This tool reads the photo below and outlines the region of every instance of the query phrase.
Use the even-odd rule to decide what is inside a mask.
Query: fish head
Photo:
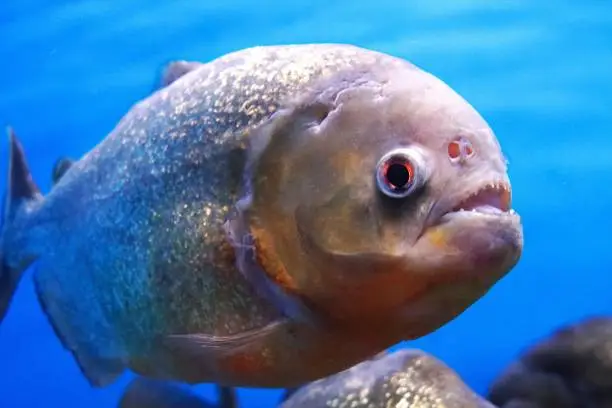
[[[464,99],[438,78],[411,65],[401,65],[395,68],[356,74],[337,75],[287,109],[278,112],[264,129],[265,147],[260,149],[251,171],[252,202],[249,211],[249,221],[259,263],[272,281],[327,319],[346,324],[393,326],[406,338],[415,338],[430,332],[456,316],[479,298],[518,262],[523,246],[522,226],[518,214],[511,209],[511,188],[506,161],[494,133],[479,113]]]

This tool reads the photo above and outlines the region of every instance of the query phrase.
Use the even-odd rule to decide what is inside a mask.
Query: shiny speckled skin
[[[523,245],[518,216],[508,213],[492,215],[464,212],[433,225],[461,200],[492,182],[507,183],[506,166],[497,141],[478,112],[442,82],[401,59],[347,45],[299,45],[246,49],[198,66],[134,106],[103,141],[65,171],[48,195],[24,205],[3,233],[4,262],[15,271],[36,259],[35,284],[42,304],[64,346],[72,351],[88,380],[95,386],[111,383],[126,367],[146,376],[238,386],[290,387],[340,371],[400,341],[425,335],[458,315],[483,294],[517,262]],[[381,204],[371,171],[383,152],[400,144],[420,144],[430,159],[426,168],[417,169],[433,174],[425,189],[401,205]],[[460,132],[470,137],[479,154],[461,166],[448,162],[446,143]]]
[[[323,407],[346,408],[496,408],[492,404],[482,398],[470,389],[453,370],[429,354],[415,349],[404,349],[388,354],[383,354],[330,377],[313,382],[298,389],[280,404],[280,408],[302,408]]]

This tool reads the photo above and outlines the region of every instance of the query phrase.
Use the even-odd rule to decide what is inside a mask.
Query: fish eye
[[[409,148],[398,148],[387,153],[378,161],[376,172],[376,179],[379,190],[384,194],[393,198],[404,198],[408,196],[423,184],[424,180],[422,173],[423,166],[421,162],[422,160],[414,150]]]

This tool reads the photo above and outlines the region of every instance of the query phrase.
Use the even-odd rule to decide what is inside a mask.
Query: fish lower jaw
[[[473,214],[501,215],[512,212],[511,207],[511,189],[509,184],[504,181],[493,181],[482,184],[479,188],[472,190],[461,199],[455,206],[451,208],[447,215],[452,214],[466,212]]]

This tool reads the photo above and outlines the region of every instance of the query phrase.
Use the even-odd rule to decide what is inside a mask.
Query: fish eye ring
[[[419,188],[425,183],[427,176],[424,170],[426,169],[423,156],[418,149],[404,147],[391,150],[381,157],[376,168],[376,182],[380,191],[387,196],[393,198],[404,198],[410,195],[414,190]]]

